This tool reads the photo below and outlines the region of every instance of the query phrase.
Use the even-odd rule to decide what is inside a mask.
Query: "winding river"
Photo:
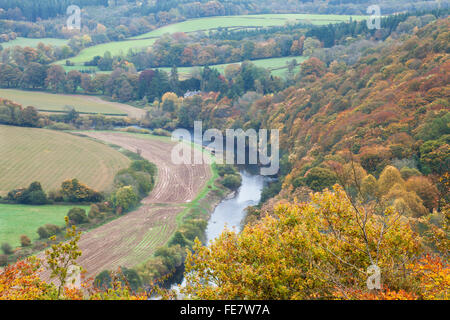
[[[242,185],[233,197],[222,200],[212,213],[206,231],[206,235],[207,243],[219,236],[223,231],[225,227],[240,232],[242,226],[241,224],[246,215],[245,208],[249,206],[257,205],[259,203],[266,178],[262,176],[252,174],[245,170],[241,170],[240,173],[242,177]]]
[[[229,197],[221,201],[214,210],[208,222],[207,229],[205,230],[207,243],[216,238],[223,232],[225,228],[239,232],[241,232],[243,219],[245,218],[246,214],[245,210],[248,206],[257,205],[260,200],[263,188],[270,178],[251,173],[245,169],[241,169],[240,172],[242,179],[242,185],[232,197]],[[184,277],[175,283],[170,287],[178,292],[179,289],[178,284],[182,287],[186,284]]]

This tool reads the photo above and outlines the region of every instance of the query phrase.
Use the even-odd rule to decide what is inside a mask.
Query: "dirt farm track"
[[[157,248],[166,243],[176,229],[176,217],[186,207],[182,205],[191,202],[202,189],[211,177],[211,169],[209,165],[176,165],[172,163],[171,158],[172,142],[158,139],[144,138],[124,133],[106,132],[88,132],[83,135],[116,145],[134,152],[140,150],[142,156],[155,164],[158,168],[158,174],[156,184],[152,192],[142,201],[142,205],[136,210],[93,230],[83,234],[79,243],[80,248],[83,253],[78,262],[86,271],[86,277],[93,277],[103,270],[116,270],[121,266],[129,268],[147,260]],[[44,259],[43,252],[37,256]]]

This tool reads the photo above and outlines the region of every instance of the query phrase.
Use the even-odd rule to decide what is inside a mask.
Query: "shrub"
[[[84,223],[89,221],[85,210],[81,208],[76,207],[71,209],[70,209],[68,213],[68,217],[72,224],[79,224]]]
[[[196,239],[194,238],[200,238],[200,239],[204,238],[204,230],[205,232],[207,226],[207,222],[203,219],[194,219],[190,220],[186,221],[188,222],[183,223],[182,228],[183,234],[186,239],[192,241]]]
[[[127,211],[133,208],[137,204],[139,200],[138,196],[134,190],[131,186],[124,186],[117,190],[115,194],[113,196],[113,202],[115,207],[117,208],[121,208],[125,211]]]
[[[228,188],[232,190],[236,190],[237,189],[241,186],[242,180],[241,176],[236,174],[225,174],[221,182],[221,184]]]
[[[268,185],[269,186],[264,187],[262,192],[261,194],[261,198],[260,202],[263,203],[265,202],[276,195],[281,191],[282,185],[281,181],[277,181],[279,182],[273,182]]]
[[[63,202],[64,200],[63,196],[60,190],[54,191],[55,190],[48,192],[48,198],[53,201],[56,202]]]
[[[142,281],[138,274],[135,270],[122,267],[121,270],[123,276],[130,289],[133,291],[137,291],[141,286],[142,288]]]
[[[0,266],[2,266],[2,267],[7,265],[8,263],[8,259],[7,255],[0,255]]]
[[[38,205],[43,205],[49,202],[45,193],[42,188],[41,184],[38,182],[34,182],[27,188],[16,189],[8,193],[7,199],[23,204]]]
[[[237,170],[231,165],[224,164],[222,165],[216,165],[216,167],[218,174],[222,177],[226,174],[236,174],[237,172]]]
[[[1,249],[5,255],[8,255],[13,253],[13,250],[10,244],[8,243],[4,243],[1,245]]]
[[[92,204],[90,208],[89,215],[88,213],[88,218],[92,220],[97,219],[101,217],[101,213],[99,208],[96,204]]]
[[[334,172],[330,170],[325,168],[316,167],[311,169],[308,173],[305,178],[305,182],[308,187],[315,191],[321,191],[326,188],[330,188],[337,182],[337,178]]]
[[[95,277],[94,284],[94,286],[100,289],[110,288],[112,280],[111,273],[110,275],[110,271],[106,270],[105,270],[101,272]]]
[[[47,127],[48,129],[57,130],[74,130],[76,129],[73,125],[65,123],[60,122],[57,122],[53,123]]]
[[[155,165],[146,160],[135,160],[137,161],[133,161],[130,165],[130,169],[134,170],[135,171],[141,171],[146,172],[152,175],[155,175],[157,171],[157,169]]]
[[[43,239],[48,239],[48,238],[57,234],[60,232],[61,232],[61,228],[55,225],[51,224],[45,224],[47,225],[38,228],[37,232],[40,238]]]
[[[185,249],[178,245],[173,245],[175,246],[167,247],[168,246],[164,247],[158,249],[155,253],[155,257],[159,257],[161,258],[164,265],[165,265],[167,269],[172,271],[181,266],[184,260],[185,256]]]
[[[81,183],[76,179],[67,180],[62,183],[61,193],[63,196],[65,201],[70,202],[98,202],[102,200],[102,195],[98,192],[92,189]]]
[[[122,266],[119,275],[118,273],[119,280],[123,286],[127,285],[132,291],[137,291],[142,285],[142,281],[137,272],[132,269],[128,269]],[[111,272],[107,270],[104,270],[96,276],[94,282],[94,286],[100,289],[111,288],[112,284],[112,280]]]
[[[189,241],[186,240],[186,239],[181,232],[177,231],[169,242],[168,245],[169,247],[175,245],[180,245],[181,247],[185,247],[189,245]]]
[[[156,128],[158,129],[153,130],[153,134],[159,136],[169,136],[170,138],[171,134],[169,131],[168,131],[160,128]]]
[[[44,227],[39,227],[37,230],[38,236],[39,234],[40,239],[46,239],[50,237],[46,228]]]
[[[31,246],[31,241],[28,236],[24,235],[23,234],[20,238],[21,245],[22,247],[26,247]]]

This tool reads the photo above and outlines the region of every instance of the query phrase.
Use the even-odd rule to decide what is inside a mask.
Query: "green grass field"
[[[77,56],[67,59],[74,63],[78,66],[83,66],[84,62],[92,60],[96,56],[103,56],[105,52],[109,51],[113,56],[118,55],[126,55],[130,49],[135,50],[151,46],[157,39],[140,39],[142,40],[137,40],[119,41],[101,44],[90,47],[83,49]],[[66,60],[61,60],[56,63],[64,66]]]
[[[270,58],[266,59],[252,60],[251,62],[255,65],[259,67],[267,68],[273,75],[277,76],[284,77],[287,71],[287,63],[295,59],[297,63],[301,63],[307,59],[307,57],[301,56],[289,56],[291,57]],[[178,71],[180,78],[188,78],[197,67],[179,67]],[[236,63],[223,64],[215,65],[211,65],[210,68],[216,68],[220,73],[224,74],[226,66],[233,64],[241,64],[241,61]],[[158,68],[170,74],[171,68]],[[294,71],[298,73],[300,66],[297,66]]]
[[[349,21],[350,17],[354,20],[360,20],[365,19],[365,16],[335,15],[301,14],[264,14],[260,15],[230,16],[209,17],[194,19],[166,26],[158,29],[132,38],[133,39],[139,39],[157,37],[167,33],[186,32],[184,33],[215,30],[219,28],[238,28],[261,27],[265,27],[282,26],[288,23],[298,23],[303,22],[308,24],[321,25],[332,23],[336,23]]]
[[[41,226],[47,224],[54,224],[62,227],[65,225],[64,218],[73,206],[48,205],[44,206],[34,206],[18,205],[0,204],[0,243],[8,242],[11,246],[16,247],[20,246],[20,235],[26,235],[33,241],[40,239],[36,231]],[[83,206],[79,206],[87,211],[88,211],[90,207]]]
[[[10,89],[0,89],[0,97],[8,99],[20,104],[23,106],[33,106],[42,111],[67,111],[66,106],[70,106],[75,108],[75,110],[81,113],[94,113],[125,116],[127,114],[114,105],[106,102],[102,103],[95,99],[92,99],[88,96],[81,96],[71,95],[55,94],[32,91],[25,91]]]
[[[298,23],[303,22],[311,24],[320,25],[349,21],[351,16],[353,20],[361,20],[367,18],[363,16],[337,15],[289,14],[265,14],[261,15],[231,16],[208,17],[189,20],[169,25],[129,39],[125,41],[119,41],[102,44],[90,47],[83,50],[75,57],[68,59],[77,66],[82,67],[84,62],[92,60],[96,56],[103,56],[106,51],[110,51],[112,55],[125,54],[131,49],[135,50],[144,48],[150,46],[160,37],[165,34],[170,33],[183,32],[188,33],[202,31],[213,31],[219,28],[244,28],[261,27],[282,26],[288,23]],[[64,65],[66,60],[62,60],[55,63]]]
[[[106,145],[89,139],[62,132],[44,129],[16,127],[0,125],[0,195],[4,196],[8,192],[13,189],[27,186],[34,181],[40,181],[45,191],[57,190],[64,180],[76,178],[80,181],[97,190],[108,191],[112,185],[115,174],[120,170],[128,167],[130,160],[121,153]]]
[[[32,47],[37,47],[38,44],[42,42],[43,43],[47,45],[58,46],[62,46],[67,44],[68,40],[64,39],[50,38],[27,38],[19,37],[14,40],[3,43],[0,43],[0,45],[4,48],[8,48],[16,46],[27,47],[25,46]]]

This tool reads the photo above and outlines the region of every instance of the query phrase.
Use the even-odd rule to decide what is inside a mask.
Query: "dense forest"
[[[248,225],[241,234],[226,232],[210,246],[195,245],[195,254],[188,254],[186,266],[188,277],[184,293],[203,299],[232,299],[239,296],[254,299],[314,299],[318,298],[367,299],[449,299],[445,288],[448,275],[448,245],[450,142],[449,121],[450,21],[448,18],[431,24],[402,39],[389,39],[383,44],[368,50],[354,66],[335,60],[329,67],[315,57],[303,63],[299,83],[277,94],[266,96],[246,105],[231,105],[228,101],[204,103],[199,114],[211,127],[278,128],[281,132],[281,146],[286,152],[282,163],[280,182],[267,189],[266,199],[276,196],[260,207],[249,209]],[[365,268],[374,260],[383,265],[384,288],[381,293],[370,293],[365,288]],[[278,268],[278,261],[284,261],[284,268]],[[384,242],[382,250],[379,245],[382,237]],[[423,290],[424,282],[430,286]]]

